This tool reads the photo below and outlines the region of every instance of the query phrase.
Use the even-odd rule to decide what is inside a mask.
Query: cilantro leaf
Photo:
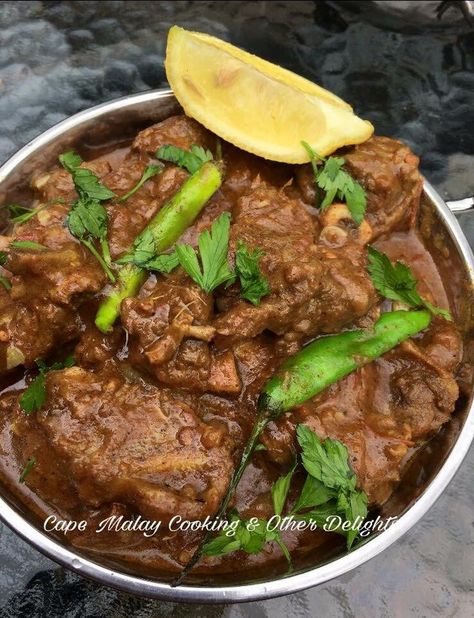
[[[36,362],[39,372],[38,376],[30,383],[19,399],[20,406],[27,415],[40,409],[43,405],[46,399],[45,375],[50,371],[57,370],[70,367],[74,365],[74,359],[72,356],[68,356],[64,361],[58,361],[49,366],[39,359]]]
[[[126,201],[130,197],[148,180],[154,176],[162,172],[163,168],[162,166],[149,165],[145,169],[141,177],[134,187],[128,192],[124,195],[119,198],[119,201]]]
[[[263,251],[257,248],[251,253],[242,241],[239,241],[235,255],[235,270],[240,280],[241,288],[241,296],[255,305],[259,305],[262,297],[269,294],[271,290],[268,280],[261,272],[259,266],[259,260],[264,255]]]
[[[155,156],[160,159],[173,163],[185,169],[191,174],[195,173],[202,165],[208,161],[213,161],[213,154],[208,150],[206,150],[200,146],[192,145],[189,151],[183,149],[172,145],[164,145],[157,151]]]
[[[29,459],[19,477],[19,481],[20,483],[24,483],[26,478],[38,462],[34,456]]]
[[[201,233],[198,240],[200,263],[196,251],[190,245],[177,244],[175,248],[180,264],[188,274],[206,293],[210,293],[218,286],[225,283],[229,284],[235,280],[235,275],[230,269],[227,259],[230,225],[230,214],[226,212],[221,214],[219,218],[214,221],[211,227],[211,231],[206,230]]]
[[[36,250],[42,250],[47,249],[47,247],[39,243],[32,241],[24,240],[26,241],[18,240],[12,240],[9,246],[13,248],[19,249]]]
[[[399,261],[393,265],[387,255],[377,250],[373,247],[369,245],[368,250],[368,260],[369,258],[368,270],[374,286],[381,295],[391,300],[399,301],[413,308],[424,307],[435,315],[438,315],[448,320],[453,320],[449,311],[439,308],[423,298],[416,290],[417,281],[413,275],[411,269],[405,264]]]
[[[73,151],[59,155],[59,160],[64,168],[72,175],[74,185],[79,197],[87,197],[93,200],[106,200],[115,197],[115,193],[103,185],[97,176],[89,169],[80,167],[83,161],[81,157]]]
[[[8,260],[8,253],[4,251],[0,251],[0,266],[5,266],[5,265]]]
[[[326,193],[325,197],[320,205],[320,209],[324,210],[331,205],[336,197],[342,201],[345,201],[353,219],[358,225],[362,222],[366,209],[366,194],[362,186],[357,181],[352,178],[348,172],[343,169],[345,163],[345,159],[341,157],[334,157],[324,158],[318,155],[306,142],[301,142],[308,153],[314,174],[316,186],[325,191]],[[319,161],[325,162],[321,169],[317,166]]]

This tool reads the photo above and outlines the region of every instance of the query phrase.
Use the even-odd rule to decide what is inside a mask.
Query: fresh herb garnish
[[[8,253],[4,251],[0,251],[0,266],[4,266],[8,260]]]
[[[14,203],[6,205],[9,211],[10,217],[11,219],[22,216],[22,215],[27,214],[31,212],[31,209],[22,205]]]
[[[230,268],[227,259],[230,225],[230,214],[226,212],[220,215],[213,223],[210,231],[206,230],[201,233],[198,240],[200,263],[196,251],[190,245],[177,244],[175,248],[180,264],[192,279],[207,293],[211,293],[215,288],[224,283],[229,284],[235,280],[235,275]]]
[[[82,158],[73,151],[69,151],[59,156],[59,160],[63,167],[72,175],[74,186],[80,198],[86,197],[92,200],[97,200],[101,201],[110,199],[115,197],[115,193],[108,189],[90,169],[79,167],[83,162]]]
[[[213,556],[223,555],[235,551],[243,551],[249,554],[259,553],[267,542],[274,541],[279,545],[291,568],[291,555],[281,539],[280,531],[277,529],[268,530],[267,525],[267,520],[263,519],[254,518],[247,520],[241,518],[235,509],[230,513],[228,525],[222,529],[221,533],[203,546],[203,554]]]
[[[10,219],[12,222],[20,225],[25,223],[35,216],[45,208],[46,208],[47,204],[43,204],[31,210],[25,208],[26,212],[19,214]]]
[[[315,432],[305,425],[301,424],[297,426],[297,438],[302,450],[301,460],[310,480],[306,480],[301,494],[292,512],[296,519],[313,520],[317,522],[325,521],[329,515],[337,515],[354,525],[347,531],[342,529],[336,531],[347,536],[347,545],[349,550],[358,534],[357,526],[367,516],[367,496],[365,492],[356,488],[357,478],[349,464],[347,447],[339,441],[328,438],[321,441]],[[312,510],[300,515],[295,513],[308,508]]]
[[[422,297],[416,290],[417,281],[413,275],[411,269],[405,264],[399,261],[393,265],[387,255],[377,250],[374,247],[368,246],[368,257],[369,259],[368,270],[375,288],[378,290],[381,295],[389,299],[401,302],[413,308],[424,307],[435,315],[439,315],[447,320],[453,320],[449,311],[437,307]]]
[[[163,273],[169,273],[180,264],[176,252],[166,254],[156,255],[155,250],[155,241],[151,231],[145,229],[142,233],[136,240],[133,246],[132,252],[121,257],[116,263],[121,265],[131,263],[143,268],[153,271],[157,271]]]
[[[362,223],[366,208],[366,194],[362,186],[349,175],[343,168],[345,161],[343,157],[334,157],[324,158],[317,154],[306,142],[302,142],[303,147],[305,148],[309,155],[317,187],[325,191],[326,195],[320,206],[321,210],[324,210],[331,205],[336,197],[346,203],[354,221],[358,224]],[[324,165],[320,168],[318,163],[323,161]]]
[[[47,249],[47,247],[39,243],[32,241],[24,240],[12,240],[9,246],[16,249],[37,250],[42,250]]]
[[[20,398],[19,401],[20,406],[26,414],[29,414],[40,409],[46,400],[45,376],[49,371],[56,370],[70,367],[74,365],[74,359],[72,356],[68,356],[65,360],[56,362],[49,366],[48,366],[39,358],[36,363],[39,370],[39,374],[29,385]]]
[[[75,188],[79,198],[73,204],[67,218],[67,223],[70,233],[81,241],[89,250],[99,262],[111,282],[115,282],[115,277],[110,268],[111,264],[110,252],[107,240],[107,213],[104,207],[100,202],[111,198],[116,195],[101,183],[97,176],[89,169],[79,167],[83,161],[77,153],[70,151],[58,157],[63,166],[72,176]],[[102,252],[101,256],[92,242],[98,239]]]
[[[34,456],[29,459],[19,477],[19,481],[20,483],[24,483],[26,478],[28,475],[30,473],[37,463],[36,459]]]
[[[328,523],[328,518],[338,516],[344,521],[352,524],[348,529],[332,525],[332,530],[347,537],[347,546],[349,550],[358,534],[358,528],[367,515],[367,497],[365,492],[356,488],[357,479],[349,464],[347,448],[340,441],[327,438],[323,441],[306,425],[297,425],[297,437],[301,450],[301,461],[307,473],[306,479],[299,497],[289,515],[296,520],[311,521],[322,527]],[[249,553],[258,553],[269,540],[277,542],[291,567],[291,557],[281,538],[278,526],[272,526],[269,531],[266,519],[241,519],[235,510],[231,512],[228,525],[213,539],[203,546],[203,553],[207,555],[221,555],[239,550]],[[292,479],[298,464],[296,457],[291,469],[274,483],[271,489],[272,502],[275,515],[282,516],[289,492]]]
[[[127,193],[119,198],[119,201],[126,201],[130,197],[148,180],[162,171],[163,167],[162,166],[149,165],[145,169],[141,177],[135,186]]]
[[[11,280],[4,276],[0,276],[0,283],[8,292],[12,287],[12,285]]]
[[[241,286],[241,296],[255,305],[259,305],[262,297],[268,295],[271,291],[269,283],[267,279],[262,273],[259,267],[259,260],[265,254],[262,250],[258,248],[251,252],[243,242],[239,240],[235,256],[235,271],[239,278]]]
[[[185,169],[191,174],[195,173],[202,165],[208,161],[212,161],[213,157],[212,153],[200,146],[194,145],[191,146],[189,151],[172,145],[164,145],[157,151],[155,156],[159,159],[165,160]]]

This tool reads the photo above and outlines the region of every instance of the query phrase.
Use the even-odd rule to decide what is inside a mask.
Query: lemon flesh
[[[355,115],[349,105],[332,93],[289,71],[246,52],[214,37],[173,26],[169,31],[165,66],[167,77],[176,97],[186,113],[217,135],[244,150],[268,159],[289,163],[307,163],[310,157],[300,143],[307,141],[318,154],[325,156],[344,146],[364,142],[373,134],[373,126]]]

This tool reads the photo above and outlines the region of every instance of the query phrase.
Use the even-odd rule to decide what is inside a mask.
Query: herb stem
[[[92,254],[98,261],[102,267],[110,281],[115,284],[116,278],[109,267],[104,259],[99,253],[96,249],[91,241],[86,239],[81,239],[81,241],[89,250]]]

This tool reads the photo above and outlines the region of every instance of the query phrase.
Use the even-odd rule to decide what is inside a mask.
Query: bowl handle
[[[445,202],[453,214],[461,214],[470,211],[474,211],[474,197],[468,197],[463,199],[457,200],[451,200]]]

